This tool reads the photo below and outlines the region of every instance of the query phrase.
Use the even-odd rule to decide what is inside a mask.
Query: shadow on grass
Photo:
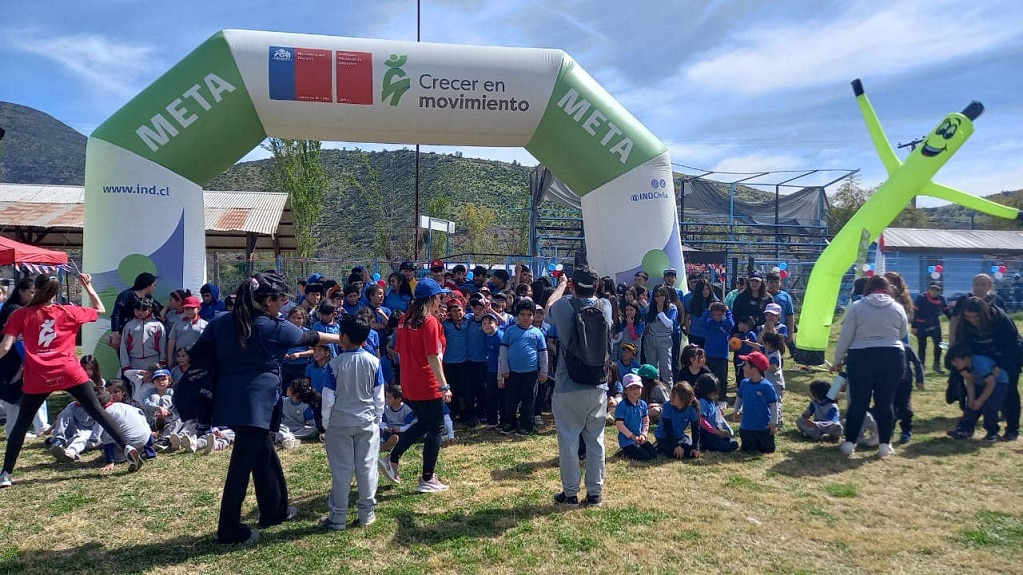
[[[433,545],[465,538],[490,538],[498,536],[536,517],[550,515],[563,511],[552,503],[548,505],[523,504],[504,507],[489,507],[467,511],[459,510],[445,512],[440,514],[418,513],[404,509],[395,515],[397,529],[392,543],[403,546],[422,545]]]
[[[855,469],[875,459],[868,456],[858,455],[850,458],[843,455],[839,452],[838,448],[831,444],[822,443],[814,448],[791,452],[782,460],[771,467],[770,472],[790,477],[823,477],[843,473],[849,470]]]
[[[520,461],[509,467],[494,469],[491,472],[491,478],[496,481],[505,480],[517,480],[528,479],[538,471],[547,468],[559,468],[559,459],[557,455],[549,459],[537,461]]]
[[[947,431],[955,428],[960,418],[958,414],[952,415],[939,416],[925,419],[917,418],[913,418],[913,427],[914,433],[938,433],[943,434]],[[955,409],[950,406],[949,409]]]
[[[946,437],[933,437],[914,441],[908,445],[899,449],[898,454],[904,457],[912,459],[923,457],[937,457],[941,458],[952,455],[961,455],[975,452],[983,448],[984,444],[977,440],[958,440]]]

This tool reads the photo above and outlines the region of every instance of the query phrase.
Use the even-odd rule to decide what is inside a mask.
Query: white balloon
[[[994,274],[994,278],[998,280],[999,280],[1003,279],[1004,275],[1002,272],[997,272]]]
[[[863,263],[862,269],[864,272],[869,271],[870,267],[870,264],[865,263],[864,265]]]
[[[772,272],[777,273],[781,272],[780,267],[776,266],[772,268]]]
[[[930,274],[932,279],[939,279],[941,275],[939,272],[935,271]]]
[[[564,267],[563,264],[557,264],[556,269],[558,271],[563,271]]]

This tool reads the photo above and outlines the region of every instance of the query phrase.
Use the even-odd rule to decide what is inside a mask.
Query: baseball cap
[[[581,267],[573,270],[572,281],[576,286],[586,289],[591,289],[595,288],[596,284],[599,279],[597,274],[587,268]]]
[[[739,355],[738,359],[748,362],[762,371],[766,371],[770,366],[770,361],[764,354],[758,351],[755,351],[747,355]]]
[[[633,374],[651,379],[657,379],[660,375],[657,367],[653,365],[649,364],[644,364],[639,368],[635,368],[632,370]]]
[[[756,270],[748,274],[747,278],[748,282],[750,280],[755,280],[762,281],[763,279],[762,273]]]
[[[634,277],[641,277],[645,279],[649,279],[649,274],[646,272],[642,270],[639,271],[634,274]]]
[[[430,264],[430,271],[440,271],[445,270],[445,265],[442,259],[435,259]]]
[[[182,308],[201,308],[201,302],[199,298],[194,296],[189,296],[183,299]]]
[[[663,276],[677,276],[677,270],[673,268],[668,268],[663,271]]]
[[[447,299],[446,303],[449,309],[453,307],[457,307],[464,308],[464,303],[462,299],[458,297],[451,297]]]
[[[170,377],[171,377],[171,373],[169,370],[165,369],[159,369],[154,371],[153,376],[154,378],[163,376]]]
[[[780,305],[776,303],[770,303],[765,306],[765,313],[769,313],[781,316],[782,309]]]
[[[936,289],[940,291],[942,288],[940,284],[937,284],[933,283],[929,285],[929,289]]]
[[[399,271],[406,270],[415,270],[415,267],[413,263],[409,261],[405,261],[401,263],[399,267]]]
[[[632,343],[626,343],[621,346],[621,351],[629,351],[634,354],[638,354],[638,349],[636,345]]]
[[[635,387],[643,387],[642,378],[638,375],[630,373],[623,376],[622,381],[624,388]]]
[[[481,316],[481,320],[482,322],[482,318],[489,318],[493,319],[496,323],[500,324],[502,320],[501,319],[495,312],[486,312]]]
[[[414,294],[415,298],[419,299],[423,299],[442,294],[451,293],[451,290],[442,288],[436,281],[431,278],[425,278],[417,283]]]

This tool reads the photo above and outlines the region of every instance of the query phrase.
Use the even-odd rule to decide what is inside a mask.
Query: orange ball
[[[732,352],[737,351],[741,349],[744,345],[742,340],[738,337],[733,336],[729,340],[729,347]]]

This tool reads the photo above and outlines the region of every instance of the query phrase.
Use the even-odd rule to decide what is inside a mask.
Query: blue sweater
[[[487,350],[486,335],[482,329],[482,321],[473,320],[469,325],[467,337],[467,350],[466,357],[467,361],[476,362],[487,362]]]
[[[470,326],[475,322],[473,314],[466,314],[458,326],[450,319],[443,320],[442,325],[446,340],[446,345],[443,360],[444,363],[463,363],[468,361],[468,349]]]
[[[715,321],[711,315],[710,310],[706,310],[699,322],[704,326],[705,332],[705,349],[707,357],[712,358],[727,359],[729,356],[728,340],[735,326],[735,323],[730,310],[726,310],[724,317],[721,321]]]
[[[499,360],[501,344],[504,336],[504,330],[499,327],[493,335],[488,335],[484,334],[487,351],[487,358],[486,360],[488,365],[487,369],[488,373],[497,373],[499,368]]]
[[[666,442],[677,445],[692,445],[691,437],[686,433],[686,428],[691,427],[693,436],[698,437],[699,416],[695,407],[691,406],[680,409],[668,402],[662,408],[661,418],[658,426],[654,432],[655,438],[660,442]]]

